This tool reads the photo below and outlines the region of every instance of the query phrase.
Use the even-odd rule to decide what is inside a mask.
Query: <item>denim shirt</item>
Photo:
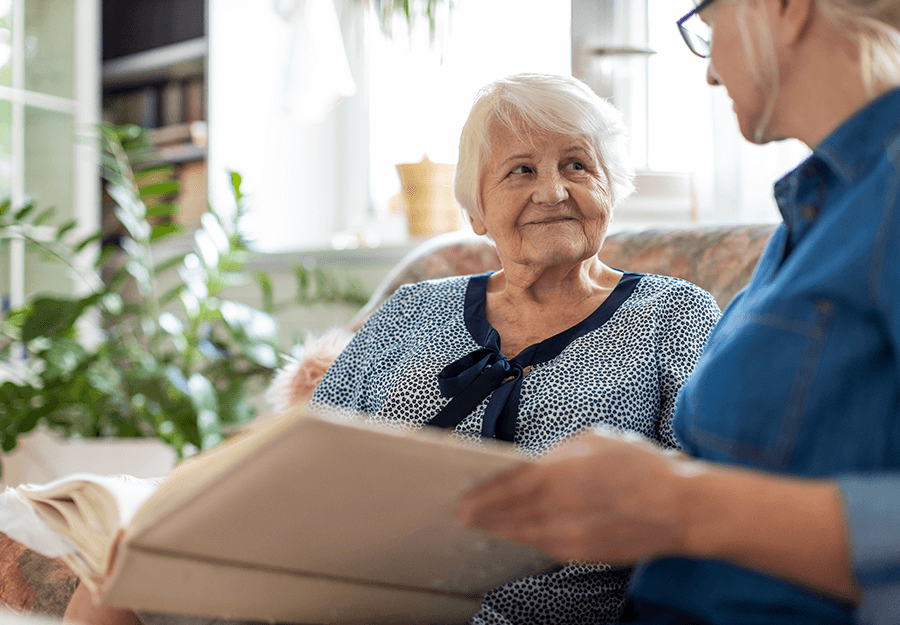
[[[799,167],[775,184],[775,196],[784,220],[771,239],[747,287],[734,298],[711,335],[693,375],[679,395],[674,424],[676,436],[691,456],[795,476],[814,477],[884,474],[900,471],[900,88],[879,97],[840,126]],[[854,622],[854,607],[765,575],[719,562],[673,558],[642,565],[633,578],[632,603],[646,613],[669,611],[685,619],[666,622],[825,624]],[[850,524],[870,503],[853,504],[845,489]],[[887,539],[897,546],[900,530],[895,527]],[[854,556],[859,571],[867,565]]]

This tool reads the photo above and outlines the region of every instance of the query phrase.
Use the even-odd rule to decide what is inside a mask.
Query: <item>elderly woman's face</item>
[[[609,185],[597,154],[586,139],[558,134],[530,134],[526,131],[517,134],[502,124],[494,124],[489,130],[489,138],[493,147],[482,178],[480,188],[484,216],[472,219],[473,230],[480,234],[489,233],[494,240],[503,261],[532,266],[546,266],[574,264],[597,254],[604,240],[610,218]]]

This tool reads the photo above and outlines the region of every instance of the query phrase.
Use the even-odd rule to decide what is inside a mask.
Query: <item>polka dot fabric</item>
[[[695,285],[676,278],[640,274],[637,286],[608,319],[593,328],[589,323],[553,360],[535,364],[523,381],[515,438],[518,451],[529,457],[540,457],[577,432],[597,425],[637,432],[668,447],[677,447],[670,425],[677,392],[694,367],[710,331],[720,315],[713,297]],[[448,402],[439,392],[437,374],[449,363],[481,347],[468,332],[463,305],[472,276],[439,279],[401,287],[374,313],[330,368],[315,391],[311,405],[323,411],[337,414],[364,412],[370,420],[418,430]],[[486,593],[482,609],[471,621],[477,625],[540,624],[594,624],[614,621],[622,602],[629,571],[604,565],[571,562],[557,572],[517,580]],[[454,429],[457,436],[474,441],[480,440],[481,420],[490,395]]]

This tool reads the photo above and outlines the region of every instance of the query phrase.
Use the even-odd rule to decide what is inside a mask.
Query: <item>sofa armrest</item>
[[[5,535],[0,532],[0,604],[15,612],[36,613],[61,619],[77,584],[77,577],[62,560],[46,558]]]

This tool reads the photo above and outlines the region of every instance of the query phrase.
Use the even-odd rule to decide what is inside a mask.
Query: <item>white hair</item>
[[[479,91],[462,130],[454,186],[456,199],[470,215],[483,216],[480,188],[482,176],[491,151],[489,127],[497,122],[518,133],[524,128],[530,133],[556,133],[586,139],[595,151],[608,180],[610,202],[612,209],[633,192],[634,170],[630,162],[627,146],[627,131],[619,111],[592,91],[586,84],[572,77],[540,74],[518,74],[494,81]]]

